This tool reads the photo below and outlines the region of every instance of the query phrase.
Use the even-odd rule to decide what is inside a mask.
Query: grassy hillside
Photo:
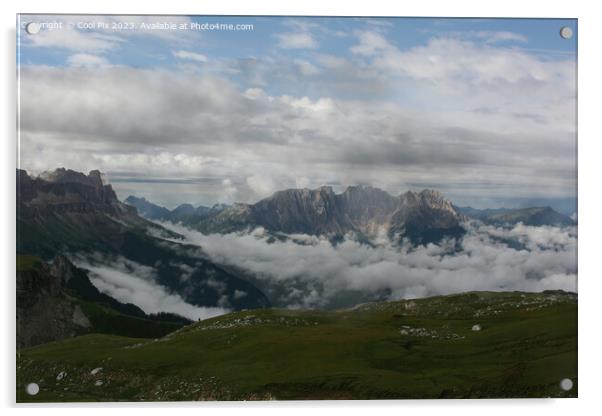
[[[417,300],[366,304],[350,310],[332,311],[295,311],[267,309],[233,313],[190,325],[159,339],[151,340],[92,334],[19,351],[17,363],[17,401],[99,401],[281,399],[358,399],[516,397],[577,397],[577,296],[559,292],[537,294],[479,292]],[[30,381],[40,384],[40,394],[28,397],[24,388]],[[559,382],[565,378],[573,379],[574,387],[568,393],[560,389]],[[482,325],[482,331],[471,331],[474,324]],[[66,372],[66,377],[56,380],[60,372]],[[92,369],[103,367],[92,375]]]

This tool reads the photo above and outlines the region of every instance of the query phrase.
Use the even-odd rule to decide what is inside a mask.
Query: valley
[[[409,191],[398,196],[367,186],[350,187],[338,195],[329,187],[283,190],[254,204],[216,204],[208,208],[183,204],[172,211],[131,195],[123,204],[98,170],[84,174],[63,168],[36,176],[18,170],[17,309],[17,398],[18,402],[95,401],[370,399],[541,397],[577,397],[577,296],[574,292],[576,229],[572,220],[543,206],[519,210],[458,208],[434,190]],[[559,388],[559,381],[569,377],[576,385],[569,392]],[[32,397],[24,391],[29,383],[37,383],[40,393]]]

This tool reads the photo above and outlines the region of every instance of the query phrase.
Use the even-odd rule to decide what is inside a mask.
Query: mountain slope
[[[129,205],[134,206],[139,214],[145,218],[152,220],[161,220],[166,221],[171,219],[171,212],[166,208],[159,206],[148,201],[144,198],[138,198],[131,195],[126,198],[124,202]]]
[[[74,266],[63,256],[56,257],[52,263],[47,264],[38,257],[17,254],[17,347],[22,348],[88,333],[102,333],[153,338],[162,336],[179,328],[191,321],[175,315],[164,314],[160,317],[150,317],[134,304],[124,304],[98,291],[90,281],[85,271]]]
[[[21,351],[18,360],[17,401],[213,400],[475,398],[577,397],[577,295],[563,292],[526,293],[516,292],[473,292],[462,294],[421,299],[364,304],[352,309],[333,311],[260,310],[234,313],[193,324],[155,341],[95,335],[84,336]],[[41,389],[38,397],[24,394],[25,383],[38,380]],[[568,377],[576,384],[570,392],[560,390],[559,381]],[[55,375],[64,370],[69,376],[57,382]],[[94,377],[89,370],[102,366],[102,372]],[[480,324],[481,331],[471,330],[475,324]]]
[[[489,209],[481,210],[469,207],[455,207],[459,212],[471,218],[480,220],[487,224],[496,225],[514,225],[520,223],[531,226],[566,226],[575,225],[575,222],[568,216],[558,213],[550,207],[534,207],[514,209],[507,209],[503,208],[497,209]]]
[[[86,257],[103,257],[108,266],[121,257],[152,269],[156,275],[155,282],[171,292],[179,294],[187,303],[202,306],[218,306],[236,309],[246,309],[269,306],[269,302],[263,293],[250,283],[216,265],[206,257],[198,247],[181,244],[176,241],[178,235],[139,216],[135,208],[119,201],[110,185],[103,182],[101,174],[96,170],[87,175],[64,169],[58,169],[33,178],[21,169],[17,171],[18,190],[17,201],[17,253],[32,254],[47,260],[64,253],[74,253]]]

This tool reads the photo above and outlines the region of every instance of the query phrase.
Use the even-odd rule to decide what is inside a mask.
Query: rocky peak
[[[70,169],[60,168],[54,169],[56,170],[42,172],[37,178],[50,183],[76,183],[89,186],[100,189],[107,185],[106,176],[98,170],[91,170],[88,175]]]
[[[439,209],[452,212],[456,212],[451,202],[444,198],[444,197],[440,192],[430,189],[426,189],[421,191],[419,195],[422,201],[426,204],[431,208],[435,209]]]
[[[301,188],[303,189],[288,189],[276,192],[271,196],[257,203],[260,204],[265,201],[271,201],[279,203],[286,203],[292,201],[302,202],[303,201],[307,202],[318,201],[334,197],[334,192],[331,186],[322,186],[315,189]]]
[[[98,170],[93,170],[88,173],[88,178],[93,186],[97,187],[101,187],[105,185],[106,183],[106,175],[105,175]]]
[[[333,186],[324,185],[317,188],[317,190],[322,194],[334,195],[334,191],[332,187]]]
[[[230,205],[223,203],[215,203],[210,209],[213,211],[221,211],[230,207]]]
[[[129,204],[140,203],[145,203],[150,202],[144,197],[137,197],[133,195],[130,195],[123,201]]]
[[[172,212],[175,215],[191,215],[195,213],[195,209],[194,206],[188,203],[184,203],[175,208]]]
[[[30,177],[26,171],[17,171],[19,203],[22,210],[32,209],[28,213],[32,215],[43,214],[48,214],[52,212],[76,212],[81,213],[99,211],[119,216],[124,214],[128,215],[135,212],[134,208],[119,202],[116,194],[110,185],[105,183],[104,175],[99,170],[92,170],[88,175],[65,168],[59,168],[52,171],[47,171],[34,178]]]
[[[341,194],[341,197],[348,200],[361,201],[376,203],[385,200],[391,200],[395,198],[385,191],[381,189],[370,186],[360,185],[346,187],[348,188]]]
[[[31,177],[28,175],[27,171],[21,169],[17,169],[16,172],[17,177],[17,181],[31,181]]]

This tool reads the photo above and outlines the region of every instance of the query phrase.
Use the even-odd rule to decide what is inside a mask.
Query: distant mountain
[[[193,205],[186,203],[180,205],[171,211],[164,207],[152,203],[144,198],[139,198],[130,194],[124,201],[127,204],[135,207],[140,215],[148,219],[153,220],[170,221],[176,223],[182,222],[186,224],[193,224],[197,223],[204,217],[208,215],[217,213],[229,207],[229,205],[223,204],[216,204],[212,207],[202,206],[194,207]]]
[[[570,217],[557,212],[550,207],[536,207],[513,209],[507,209],[503,208],[495,209],[485,209],[481,210],[469,207],[455,207],[457,211],[471,218],[482,221],[487,224],[496,225],[514,225],[520,223],[531,226],[541,226],[545,225],[554,226],[568,226],[576,224]]]
[[[200,306],[220,306],[236,309],[248,309],[268,306],[269,302],[263,293],[247,281],[213,263],[198,247],[185,245],[172,241],[180,236],[139,216],[135,208],[119,201],[110,184],[105,184],[99,171],[92,171],[88,175],[64,169],[59,169],[32,178],[24,170],[17,170],[17,253],[30,254],[49,260],[63,253],[76,253],[84,255],[99,254],[107,258],[121,257],[156,270],[157,279],[156,283],[181,296],[186,302]]]
[[[461,226],[462,217],[440,193],[432,190],[424,190],[418,193],[411,191],[394,197],[381,189],[366,186],[350,186],[342,194],[335,194],[331,187],[321,187],[313,190],[307,189],[290,189],[277,192],[273,195],[254,204],[236,204],[219,212],[209,214],[194,226],[205,233],[224,233],[262,226],[269,231],[288,233],[304,233],[314,235],[324,235],[337,239],[349,232],[354,232],[364,236],[375,236],[381,228],[391,237],[397,234],[408,238],[415,243],[423,243],[436,242],[445,237],[457,237],[463,235],[464,230]]]
[[[138,198],[131,195],[123,201],[127,204],[133,206],[137,209],[138,213],[145,218],[152,220],[162,220],[164,221],[171,220],[171,213],[168,209],[154,204],[148,201],[144,198]]]
[[[100,292],[90,281],[85,271],[76,267],[65,256],[57,256],[49,265],[38,257],[27,255],[17,255],[17,347],[22,348],[92,332],[143,338],[153,338],[162,336],[192,322],[177,315],[163,314],[159,317],[147,315],[135,305],[122,303],[107,295]]]

